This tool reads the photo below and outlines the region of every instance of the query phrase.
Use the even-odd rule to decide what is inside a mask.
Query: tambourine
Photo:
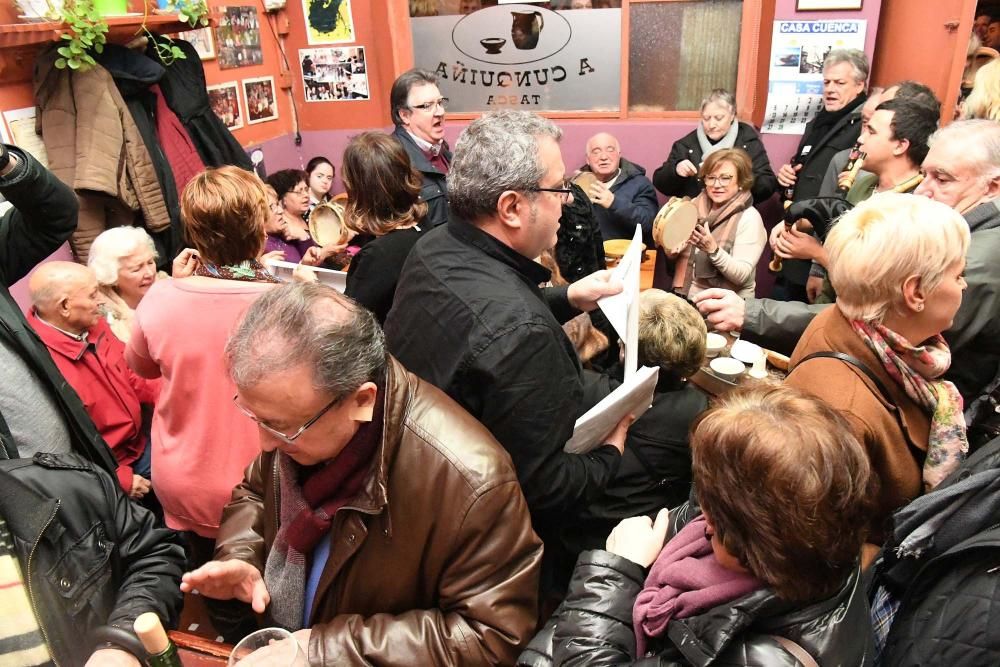
[[[330,201],[317,205],[310,214],[308,223],[309,231],[314,241],[321,246],[346,244],[349,234],[345,222],[344,207],[339,203]]]
[[[613,239],[604,242],[604,252],[607,259],[617,262],[625,255],[631,243],[631,239]],[[641,243],[642,251],[641,256],[643,256],[646,249],[645,245]]]
[[[571,181],[580,187],[591,201],[593,202],[590,192],[593,185],[599,182],[596,176],[591,171],[583,170]]]
[[[688,199],[673,198],[660,209],[653,222],[653,241],[665,251],[669,252],[674,250],[689,239],[698,223],[698,214],[697,207]]]

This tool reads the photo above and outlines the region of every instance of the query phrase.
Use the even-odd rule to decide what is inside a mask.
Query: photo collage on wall
[[[229,69],[263,64],[263,55],[261,45],[260,23],[256,7],[250,6],[231,6],[225,8],[215,32],[218,55],[218,64],[220,69]]]
[[[352,101],[369,99],[369,88],[364,47],[332,47],[330,48],[300,49],[299,56],[306,102]]]

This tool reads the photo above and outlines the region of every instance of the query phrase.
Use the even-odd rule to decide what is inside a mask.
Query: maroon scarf
[[[372,421],[361,425],[346,447],[328,464],[314,467],[307,474],[301,488],[306,505],[291,522],[287,535],[289,545],[303,554],[311,553],[319,541],[330,529],[335,512],[359,494],[370,470],[374,455],[381,441],[385,393],[381,386],[377,396]]]
[[[649,639],[664,634],[671,619],[692,617],[710,609],[745,596],[751,592],[763,588],[764,584],[748,573],[742,573],[722,567],[715,558],[711,543],[705,536],[706,522],[703,515],[689,523],[666,544],[651,567],[643,589],[636,598],[633,610],[633,619],[637,648],[637,658],[645,657]]]

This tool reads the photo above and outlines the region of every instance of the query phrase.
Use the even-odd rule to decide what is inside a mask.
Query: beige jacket
[[[169,214],[151,157],[135,123],[109,72],[99,65],[82,72],[55,68],[56,52],[54,47],[37,57],[34,74],[35,98],[38,111],[36,126],[43,139],[49,160],[49,169],[61,180],[74,189],[80,201],[79,223],[70,240],[71,247],[77,260],[85,263],[92,240],[105,229],[126,224],[136,224],[155,232],[170,227]]]

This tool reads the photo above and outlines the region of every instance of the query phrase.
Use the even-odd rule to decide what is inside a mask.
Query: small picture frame
[[[223,122],[230,131],[243,128],[243,118],[237,81],[230,82],[207,86],[210,104],[213,111]]]
[[[862,10],[863,0],[796,0],[796,11],[831,11]]]
[[[200,59],[204,61],[216,58],[215,44],[212,30],[209,26],[192,30],[186,31],[180,34],[179,37],[186,40],[191,43],[199,55]]]
[[[275,85],[273,76],[250,78],[242,80],[247,111],[247,120],[249,124],[259,123],[274,120],[278,118],[277,98]]]

